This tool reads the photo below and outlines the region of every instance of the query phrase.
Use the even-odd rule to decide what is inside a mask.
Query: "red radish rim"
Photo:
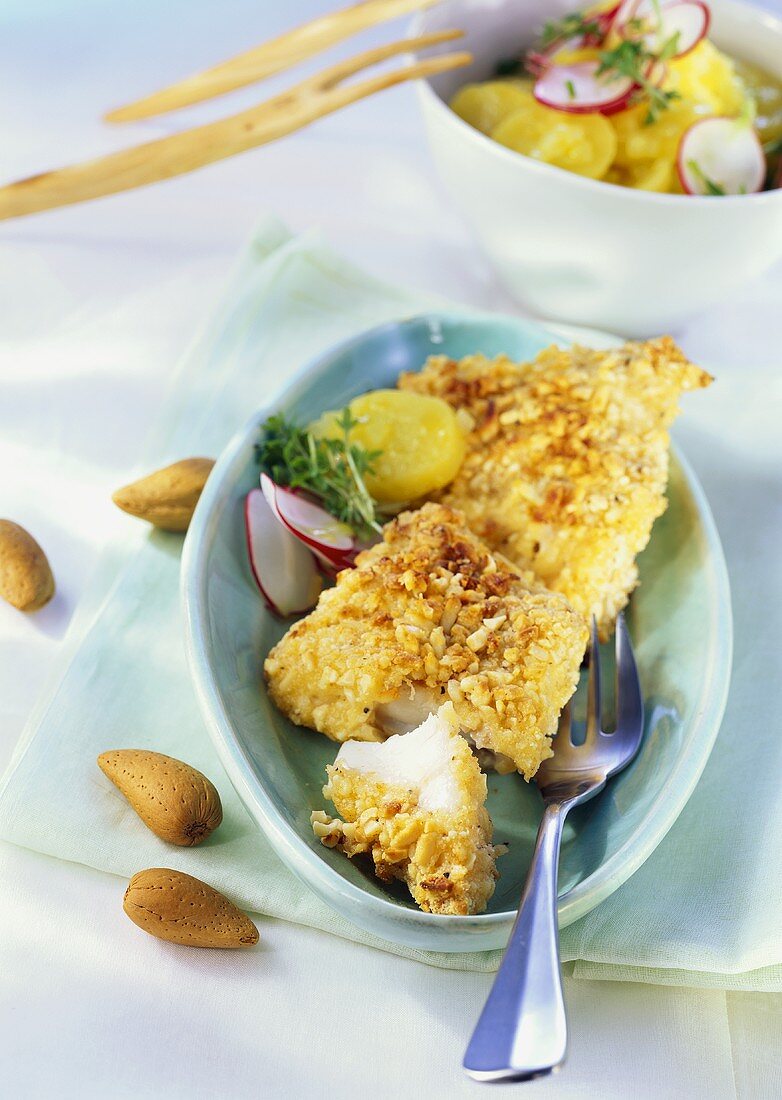
[[[594,13],[594,20],[600,25],[602,33],[602,38],[589,43],[587,40],[594,36],[585,35],[584,38],[585,45],[596,45],[604,41],[611,29],[618,13],[622,6],[622,0],[619,0],[614,6],[603,12]]]
[[[597,107],[593,105],[575,105],[563,106],[546,100],[535,94],[533,89],[534,98],[542,105],[561,112],[575,115],[598,114],[609,117],[625,109],[633,93],[637,88],[636,84],[631,89],[619,99],[603,106]]]
[[[687,0],[687,2],[701,8],[704,13],[704,24],[699,38],[694,41],[689,47],[676,55],[676,59],[684,57],[691,53],[702,40],[707,37],[711,23],[711,11],[707,4],[700,0]]]
[[[704,0],[672,0],[672,3],[661,3],[661,11],[669,11],[677,7],[691,7],[700,9],[703,21],[698,34],[689,45],[675,53],[672,58],[678,59],[687,56],[708,34],[711,22],[711,12]],[[632,37],[625,32],[628,23],[637,18],[636,13],[644,0],[625,0],[618,10],[611,27],[621,37],[627,39]],[[648,38],[654,31],[631,36],[641,40]],[[627,16],[622,19],[622,9],[627,9]]]
[[[676,164],[677,174],[683,188],[688,196],[703,198],[718,197],[705,195],[698,191],[690,190],[685,173],[686,165],[683,159],[685,140],[694,129],[715,121],[722,121],[735,124],[738,120],[734,117],[723,115],[716,115],[700,119],[687,128],[681,137],[677,151]],[[735,193],[731,192],[722,197],[744,198],[749,195],[762,193],[767,171],[767,162],[764,150],[757,134],[753,127],[748,127],[748,132],[756,143],[760,156],[759,163],[760,167],[759,180],[759,186],[752,190],[742,193]]]
[[[291,523],[279,507],[278,494],[285,492],[296,495],[292,489],[276,484],[266,473],[260,475],[260,489],[276,517],[286,530],[315,554],[318,559],[325,562],[328,566],[342,569],[352,565],[357,552],[355,538],[351,545],[347,547],[335,547],[316,539]],[[333,520],[332,516],[317,504],[311,505]]]
[[[261,490],[279,522],[288,532],[314,552],[316,556],[323,559],[331,565],[344,566],[354,552],[355,542],[352,547],[339,548],[319,541],[291,523],[280,508],[277,495],[287,491],[292,495],[298,495],[294,490],[279,485],[266,475],[261,474]],[[326,515],[331,515],[324,510],[320,509]],[[268,493],[264,486],[269,486]]]
[[[536,78],[541,75],[547,69],[547,59],[546,54],[538,51],[529,50],[526,55],[524,62],[526,68],[529,73]]]
[[[576,114],[599,113],[605,115],[611,115],[623,109],[638,86],[628,78],[622,78],[625,85],[622,91],[615,94],[613,98],[602,101],[590,100],[586,102],[573,100],[563,102],[546,97],[541,90],[542,83],[555,69],[568,70],[572,73],[578,67],[584,68],[591,67],[596,71],[599,62],[580,62],[575,65],[552,66],[547,72],[537,80],[533,88],[534,98],[544,106],[567,113]]]
[[[260,479],[261,489],[265,491],[265,486],[269,486],[269,493],[274,493],[274,502],[284,523],[294,529],[294,533],[300,531],[304,539],[314,541],[318,547],[322,545],[337,553],[349,553],[355,543],[353,533],[347,524],[338,519],[326,510],[319,501],[302,491],[275,483],[265,472]],[[280,503],[290,498],[322,517],[327,522],[345,530],[341,536],[343,543],[338,544],[319,539],[313,534],[308,534],[304,522],[297,523],[295,518],[285,512]]]
[[[711,23],[711,11],[707,4],[701,0],[675,0],[675,2],[663,5],[663,9],[686,5],[692,7],[698,7],[703,12],[703,23],[698,37],[688,46],[674,55],[672,59],[676,60],[685,57],[693,51],[708,34]]]
[[[615,32],[621,36],[621,28],[635,16],[635,12],[639,5],[640,0],[621,0],[614,12],[614,15],[608,28],[607,33]]]
[[[584,44],[584,38],[576,36],[568,38],[561,36],[552,42],[544,50],[529,50],[526,56],[526,64],[529,72],[537,78],[542,76],[557,63],[553,60],[555,55],[561,50],[565,49],[570,42],[574,50],[581,48]]]
[[[667,77],[669,71],[667,63],[656,60],[650,62],[645,73],[646,80],[657,88],[661,87]]]
[[[637,12],[645,5],[649,16],[653,16],[655,12],[655,6],[652,0],[622,0],[617,9],[610,28],[621,36],[625,37],[622,33],[623,28],[633,20],[644,17]],[[660,9],[662,10],[673,5],[661,0]],[[674,0],[676,4],[683,0]]]
[[[756,143],[760,155],[759,162],[760,169],[759,178],[759,184],[755,189],[740,193],[730,192],[723,196],[710,196],[690,189],[686,174],[686,165],[684,161],[684,148],[686,140],[693,130],[706,124],[721,121],[732,123],[738,123],[737,118],[723,115],[717,115],[699,119],[686,129],[680,139],[677,151],[676,162],[677,175],[686,194],[691,197],[704,198],[720,197],[725,198],[745,198],[751,195],[763,193],[767,170],[767,160],[762,144],[754,127],[748,126],[747,129]]]
[[[350,568],[354,565],[357,551],[348,552],[342,557],[328,557],[320,551],[309,545],[301,538],[302,543],[309,548],[317,560],[319,565],[329,576],[334,577],[343,569]]]
[[[588,33],[578,36],[573,36],[568,40],[574,43],[573,48],[594,47],[602,44],[610,30],[619,11],[624,3],[621,0],[605,11],[592,13],[587,10],[583,14],[600,27],[599,34]],[[559,36],[537,55],[545,58],[562,48],[567,41],[564,35]],[[638,0],[633,0],[634,4]]]
[[[319,592],[313,592],[313,597],[300,607],[292,607],[286,610],[277,603],[264,585],[256,565],[251,532],[251,515],[250,510],[253,500],[260,496],[274,514],[273,508],[269,505],[260,488],[253,489],[248,492],[245,498],[243,507],[246,549],[251,572],[257,587],[264,601],[271,612],[281,618],[285,618],[308,611],[316,604]],[[313,581],[317,574],[317,570],[311,554],[310,559]],[[283,528],[283,534],[294,537]]]
[[[613,17],[610,24],[609,29],[618,31],[619,27],[625,22],[632,18],[635,11],[638,6],[639,0],[620,0],[614,10]],[[626,20],[622,17],[626,9],[629,13]]]
[[[345,551],[344,554],[335,553],[329,556],[322,552],[321,545],[308,538],[287,523],[279,508],[276,497],[276,493],[273,489],[269,495],[264,493],[265,498],[278,522],[285,531],[306,547],[314,556],[318,565],[331,577],[335,577],[340,570],[352,566],[354,555],[352,551]],[[276,488],[282,488],[269,479],[272,485]],[[263,493],[263,488],[258,489]]]

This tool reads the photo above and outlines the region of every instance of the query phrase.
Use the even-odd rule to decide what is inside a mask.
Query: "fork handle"
[[[557,868],[563,823],[569,806],[562,803],[547,803],[539,829],[535,849],[523,891],[519,910],[495,981],[466,1051],[463,1067],[470,1076],[479,1081],[526,1080],[549,1073],[565,1059],[567,1031],[560,970],[557,910]]]

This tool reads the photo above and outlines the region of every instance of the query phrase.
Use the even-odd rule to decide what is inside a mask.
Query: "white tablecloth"
[[[59,583],[59,601],[34,618],[0,605],[0,770],[7,762],[27,715],[46,682],[105,540],[127,522],[106,501],[136,463],[144,434],[166,390],[170,369],[221,286],[235,254],[264,211],[275,210],[296,230],[319,225],[338,249],[377,274],[490,308],[514,308],[495,283],[432,174],[411,89],[397,89],[276,145],[169,185],[0,226],[0,512],[32,528],[49,553]],[[263,948],[251,953],[186,952],[127,934],[119,879],[0,845],[0,1094],[16,1097],[374,1097],[479,1095],[480,1087],[462,1080],[458,1067],[466,1037],[490,984],[489,976],[436,971],[282,921],[261,921]],[[16,176],[120,146],[128,137],[98,124],[99,111],[282,30],[327,8],[323,0],[197,2],[5,0],[0,18],[0,111],[3,176]],[[764,1098],[782,1094],[779,1000],[769,996],[581,981],[567,982],[572,1039],[569,1065],[556,1079],[527,1086],[533,1096]],[[744,360],[771,366],[782,343],[782,270],[694,322],[681,337],[687,351],[714,371],[740,372]],[[223,104],[137,127],[150,137],[259,98],[257,88]]]

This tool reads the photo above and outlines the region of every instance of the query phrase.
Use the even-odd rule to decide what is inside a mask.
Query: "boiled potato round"
[[[375,390],[358,397],[349,404],[350,413],[359,423],[351,431],[349,440],[368,450],[382,452],[374,463],[374,473],[364,477],[368,490],[377,501],[383,504],[398,504],[417,499],[447,485],[455,476],[464,458],[466,446],[465,437],[453,409],[440,398],[398,390]],[[337,422],[342,412],[328,411],[310,426],[311,433],[321,438],[337,438],[343,435]]]
[[[634,168],[640,163],[648,165],[651,161],[658,160],[674,166],[682,134],[700,117],[699,112],[690,104],[674,100],[668,108],[662,111],[653,123],[645,123],[648,111],[646,104],[640,104],[612,116],[610,122],[617,136],[617,145],[615,161],[616,166]]]
[[[467,85],[458,91],[451,102],[451,107],[457,115],[470,125],[488,135],[506,117],[514,111],[532,101],[531,81],[498,80],[484,83]]]
[[[509,148],[533,158],[593,179],[602,179],[614,160],[617,147],[617,136],[608,119],[599,114],[571,114],[546,107],[533,100],[504,119],[491,133],[493,139]]]
[[[644,190],[662,193],[669,193],[674,190],[676,171],[675,160],[658,159],[648,162],[640,162],[629,170],[628,185],[636,189]]]
[[[665,89],[676,91],[683,101],[699,105],[710,113],[731,116],[740,114],[746,102],[746,89],[738,75],[733,60],[720,51],[708,39],[703,39],[693,50],[681,57],[667,62],[668,72],[664,85]]]

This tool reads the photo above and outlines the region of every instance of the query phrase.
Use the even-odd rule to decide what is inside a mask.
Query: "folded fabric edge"
[[[611,964],[577,960],[563,965],[563,970],[578,979],[637,983],[653,985],[745,992],[782,993],[782,965],[773,965],[743,972],[736,972],[637,967],[620,964]]]

